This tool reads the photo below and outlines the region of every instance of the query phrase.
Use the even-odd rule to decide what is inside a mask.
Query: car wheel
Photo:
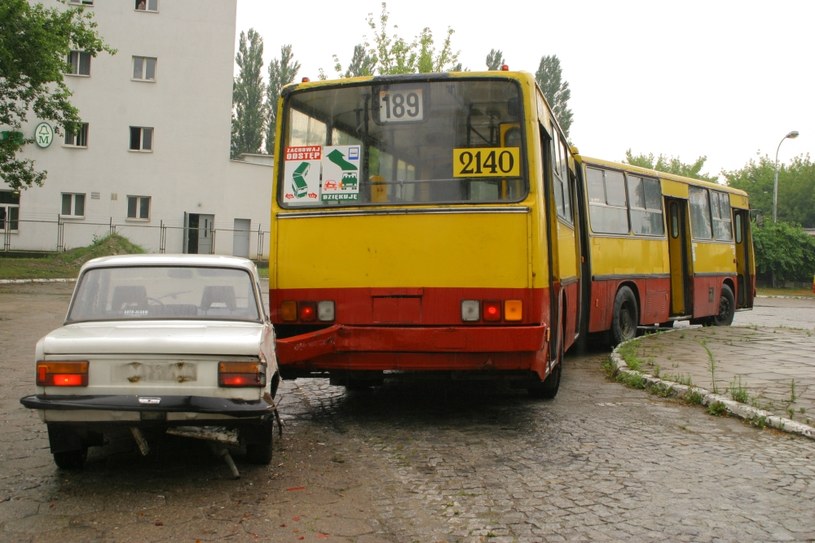
[[[68,470],[75,470],[83,468],[87,457],[87,448],[81,448],[83,449],[55,452],[52,454],[56,465],[61,469]]]
[[[249,462],[254,464],[267,465],[271,462],[272,456],[273,434],[273,423],[268,421],[243,430],[242,433],[246,443],[246,457]]]

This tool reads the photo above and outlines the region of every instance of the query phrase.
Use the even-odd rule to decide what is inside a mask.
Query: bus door
[[[690,255],[690,237],[688,232],[687,207],[687,200],[666,197],[665,202],[668,213],[668,231],[671,295],[671,308],[670,312],[672,316],[691,315],[693,311],[693,264]]]
[[[736,245],[736,267],[738,276],[737,299],[737,308],[753,308],[753,278],[751,273],[752,251],[749,210],[733,208],[734,218],[734,234]]]

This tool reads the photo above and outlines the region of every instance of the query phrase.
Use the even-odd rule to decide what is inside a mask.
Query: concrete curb
[[[0,285],[5,284],[19,284],[42,283],[64,283],[75,282],[77,278],[57,278],[55,279],[0,279]]]
[[[729,414],[735,416],[752,423],[760,422],[764,425],[786,432],[800,435],[815,440],[815,428],[805,424],[735,401],[727,397],[713,393],[701,387],[685,385],[661,379],[649,374],[630,369],[618,352],[619,347],[635,339],[616,346],[610,355],[615,375],[619,373],[641,378],[646,382],[646,389],[650,387],[658,387],[670,390],[678,396],[685,397],[691,393],[700,394],[704,407],[716,403],[723,405]]]

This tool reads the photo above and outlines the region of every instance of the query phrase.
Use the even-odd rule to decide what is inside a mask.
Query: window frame
[[[142,195],[127,195],[127,220],[132,221],[142,221],[146,222],[150,220],[150,217],[152,204],[150,196]]]
[[[86,193],[63,192],[61,195],[61,216],[65,218],[85,218],[85,207],[87,199]],[[68,213],[66,213],[66,202],[68,205]],[[79,207],[81,207],[81,212],[77,212]]]
[[[3,211],[0,215],[0,232],[7,233],[15,233],[19,232],[19,224],[20,194],[10,190],[0,190],[0,211]],[[8,225],[8,231],[6,229]]]
[[[158,0],[138,0],[134,0],[134,10],[141,12],[151,12],[153,13],[158,12]],[[139,5],[144,1],[144,7],[139,7]]]
[[[80,123],[80,128],[78,132],[71,131],[67,127],[65,130],[65,134],[63,142],[63,147],[74,148],[88,148],[89,127],[89,123],[85,122]]]
[[[132,81],[156,83],[157,67],[157,57],[151,57],[139,55],[132,55],[132,70],[131,77]],[[149,77],[149,61],[152,61],[152,78]],[[137,60],[141,63],[139,76],[136,72],[137,66]]]
[[[129,139],[129,151],[143,153],[153,153],[154,133],[154,127],[136,126],[130,126],[129,129],[130,134]]]
[[[91,77],[91,69],[92,55],[88,52],[80,50],[72,50],[68,53],[67,62],[69,68],[65,75],[80,77]],[[82,71],[82,62],[83,58],[87,60],[86,66],[87,68],[87,73]]]
[[[94,4],[94,0],[68,0],[68,4],[72,5],[87,6],[93,6]]]

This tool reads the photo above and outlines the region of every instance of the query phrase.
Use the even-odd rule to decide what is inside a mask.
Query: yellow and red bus
[[[613,345],[632,338],[644,327],[672,326],[678,319],[706,325],[730,325],[736,310],[752,308],[755,294],[755,269],[748,196],[745,192],[722,185],[624,164],[576,155],[582,231],[584,292],[581,316],[583,338],[590,334],[605,334]]]
[[[279,102],[274,171],[269,278],[270,313],[277,332],[278,359],[284,378],[320,375],[350,387],[379,382],[388,373],[434,372],[438,375],[507,377],[541,397],[553,397],[558,389],[564,352],[574,344],[578,334],[581,284],[578,208],[575,203],[577,173],[572,153],[533,76],[523,72],[495,71],[367,77],[297,83],[284,88]]]

